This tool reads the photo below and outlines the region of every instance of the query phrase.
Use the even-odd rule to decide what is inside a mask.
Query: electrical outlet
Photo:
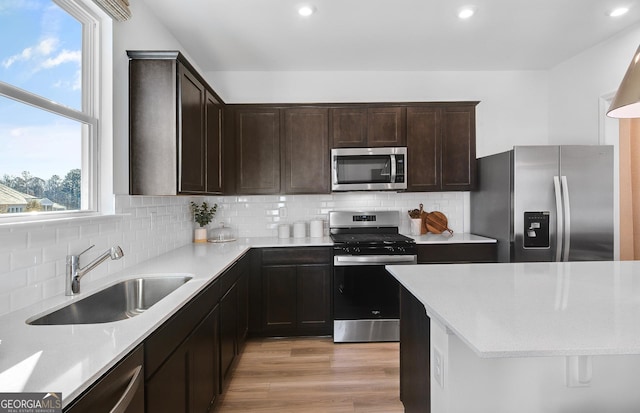
[[[438,349],[434,347],[433,350],[433,375],[436,382],[443,388],[444,386],[444,365],[443,358],[441,353]]]

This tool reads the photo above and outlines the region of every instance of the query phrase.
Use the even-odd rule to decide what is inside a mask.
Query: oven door
[[[383,265],[356,265],[352,266],[334,266],[333,294],[334,310],[334,342],[362,342],[399,341],[399,299],[400,293],[399,284],[395,278],[388,273]]]

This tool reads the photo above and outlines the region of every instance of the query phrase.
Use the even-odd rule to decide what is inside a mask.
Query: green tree
[[[53,175],[50,179],[45,182],[44,189],[44,196],[52,201],[61,204],[65,203],[61,196],[63,192],[61,188],[62,184],[62,179],[57,175]]]
[[[63,196],[66,202],[62,203],[69,209],[80,209],[81,197],[81,173],[80,169],[73,169],[67,173],[61,185],[61,189],[63,193]]]

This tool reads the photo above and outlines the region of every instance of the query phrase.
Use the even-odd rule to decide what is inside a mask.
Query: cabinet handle
[[[124,413],[129,406],[134,397],[137,390],[140,385],[142,378],[142,365],[139,365],[135,370],[133,375],[127,387],[118,401],[115,405],[110,411],[110,413]]]

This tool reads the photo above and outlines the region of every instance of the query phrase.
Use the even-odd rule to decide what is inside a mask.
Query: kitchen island
[[[422,351],[429,354],[423,371],[427,388],[421,390],[432,412],[605,412],[625,412],[640,411],[640,394],[637,390],[640,372],[640,262],[569,262],[560,263],[472,264],[386,267],[402,284],[404,305],[413,299],[423,313],[417,324],[401,315],[401,348],[413,349],[417,358],[420,354],[414,343],[403,343],[403,327],[410,337],[425,329]],[[413,411],[403,397],[408,412]]]

